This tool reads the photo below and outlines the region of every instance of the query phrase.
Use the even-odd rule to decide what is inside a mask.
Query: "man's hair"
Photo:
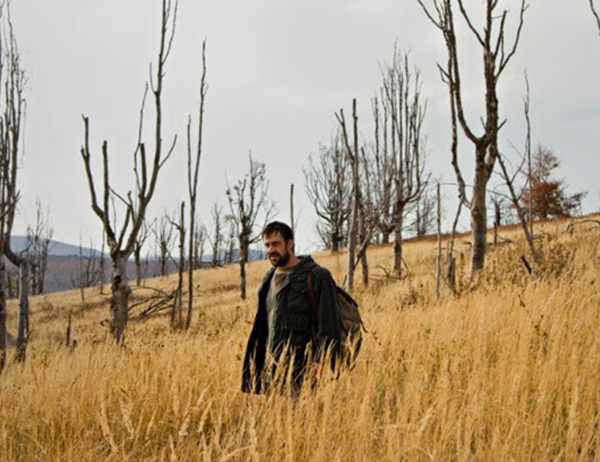
[[[276,232],[280,234],[287,243],[290,239],[294,239],[294,235],[292,229],[286,224],[282,222],[277,221],[273,221],[266,226],[263,231],[262,234],[263,237],[270,235]]]

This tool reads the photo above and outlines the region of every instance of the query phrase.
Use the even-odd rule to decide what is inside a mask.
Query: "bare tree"
[[[208,234],[204,225],[201,225],[196,228],[194,232],[193,247],[193,259],[194,257],[193,266],[193,270],[202,269],[206,242],[208,238]],[[195,220],[199,223],[198,219]]]
[[[98,260],[94,254],[92,247],[92,243],[90,243],[90,250],[84,253],[84,250],[80,240],[79,246],[77,270],[75,274],[71,274],[70,280],[71,278],[70,284],[73,289],[79,289],[82,305],[86,297],[85,289],[95,284],[99,273],[97,269]]]
[[[373,232],[377,223],[376,217],[381,215],[373,200],[372,175],[371,170],[369,167],[372,163],[366,154],[365,149],[361,148],[361,155],[360,160],[363,165],[360,176],[361,200],[359,207],[359,226],[358,241],[360,245],[358,251],[357,257],[361,265],[363,287],[368,287],[369,281],[369,268],[367,251],[372,240]]]
[[[348,159],[351,170],[352,181],[351,184],[351,210],[350,219],[348,227],[348,259],[347,272],[345,280],[345,288],[349,291],[353,291],[355,269],[358,259],[356,259],[356,253],[359,236],[359,218],[361,203],[360,168],[360,159],[358,139],[358,120],[356,99],[353,99],[352,109],[353,127],[353,146],[350,145],[343,109],[335,114],[341,129],[346,155]]]
[[[539,263],[539,255],[535,247],[533,237],[533,216],[531,203],[529,203],[526,211],[521,201],[523,193],[528,194],[531,198],[532,184],[531,138],[530,99],[530,92],[529,81],[525,76],[527,92],[524,101],[524,113],[527,127],[525,145],[525,151],[519,166],[513,174],[510,174],[504,157],[499,152],[498,159],[501,171],[501,175],[508,190],[511,203],[516,212],[524,233],[525,238],[532,258],[535,264]],[[522,171],[525,165],[527,165],[526,183],[520,194],[516,183],[516,178]]]
[[[168,262],[171,254],[171,247],[173,243],[174,236],[173,235],[173,221],[166,211],[156,224],[157,229],[155,231],[156,246],[158,251],[158,258],[159,272],[160,276],[165,276],[167,273]]]
[[[454,255],[454,247],[457,229],[464,202],[459,201],[456,213],[453,222],[447,246],[446,256],[447,260],[446,265],[446,269],[444,279],[452,292],[456,294],[456,263]]]
[[[223,240],[223,227],[222,208],[215,203],[213,206],[212,213],[213,224],[212,239],[208,238],[210,242],[212,255],[211,266],[215,267],[219,265],[219,260],[221,249],[221,244]]]
[[[204,40],[202,50],[202,73],[200,87],[200,96],[197,141],[195,153],[195,157],[192,156],[191,119],[189,120],[187,129],[188,151],[188,188],[190,204],[189,219],[190,221],[188,253],[188,305],[186,321],[186,329],[189,329],[191,322],[194,288],[194,267],[196,260],[196,256],[194,252],[197,248],[195,241],[197,238],[197,233],[195,227],[197,192],[199,169],[202,151],[204,116],[204,108],[207,89],[206,76],[206,42]]]
[[[429,188],[432,184],[431,181],[424,190],[419,199],[415,202],[414,213],[414,222],[412,227],[416,236],[424,236],[432,233],[436,228],[437,210],[436,212],[437,202],[436,198],[432,192],[433,188]],[[436,180],[436,184],[440,184]]]
[[[336,253],[345,242],[345,232],[351,208],[351,203],[350,199],[351,189],[348,158],[344,151],[339,131],[334,138],[330,147],[321,146],[317,159],[310,154],[307,167],[303,169],[306,180],[305,188],[308,197],[317,215],[316,229],[324,245]]]
[[[226,193],[228,198],[232,219],[235,226],[238,242],[240,273],[240,296],[243,301],[246,297],[246,263],[248,262],[250,245],[260,240],[261,234],[255,230],[259,216],[262,215],[265,225],[270,219],[274,211],[274,205],[267,196],[268,188],[268,181],[266,177],[266,164],[253,160],[250,153],[249,158],[249,171],[233,187],[229,187]]]
[[[28,252],[31,260],[31,273],[32,291],[34,295],[44,293],[44,281],[47,268],[48,258],[53,233],[53,229],[49,222],[49,211],[44,212],[40,201],[36,202],[36,222],[35,227],[28,226],[27,235]]]
[[[484,266],[485,258],[487,222],[486,197],[486,187],[493,171],[498,154],[498,133],[503,123],[499,116],[499,102],[497,94],[497,85],[504,70],[516,52],[524,22],[524,15],[528,6],[525,0],[520,0],[519,17],[515,35],[511,45],[507,40],[506,33],[508,10],[498,12],[499,0],[484,0],[484,24],[479,30],[472,19],[473,15],[467,11],[464,0],[432,0],[434,12],[424,4],[425,0],[417,0],[430,20],[442,33],[447,48],[448,62],[446,69],[439,66],[443,81],[447,84],[450,96],[452,119],[458,121],[463,133],[475,148],[475,169],[472,198],[469,204],[463,190],[460,197],[471,210],[472,243],[471,272],[472,276]],[[485,88],[485,115],[482,119],[483,133],[478,135],[472,125],[467,121],[465,113],[458,45],[454,15],[456,4],[463,19],[482,51]],[[465,184],[456,159],[452,159],[459,184]]]
[[[185,262],[185,237],[186,233],[185,224],[185,202],[182,202],[180,208],[179,223],[173,221],[173,225],[177,231],[179,236],[179,241],[178,245],[179,251],[178,266],[178,281],[175,293],[175,299],[172,307],[171,316],[171,329],[181,329],[183,326],[183,278]]]
[[[4,368],[6,360],[6,285],[7,278],[6,259],[20,268],[21,280],[19,313],[19,336],[17,342],[17,360],[24,360],[26,348],[26,333],[28,326],[27,316],[28,280],[28,260],[26,256],[16,254],[12,251],[10,239],[15,216],[16,206],[19,200],[19,191],[17,185],[17,175],[21,157],[20,145],[26,105],[24,94],[26,79],[25,71],[21,68],[20,55],[10,17],[10,2],[1,2],[0,7],[0,374]],[[23,285],[24,280],[27,284]]]
[[[373,161],[369,166],[373,173],[372,180],[374,200],[378,203],[378,213],[376,219],[378,230],[381,236],[381,243],[387,244],[394,229],[395,225],[393,209],[394,203],[393,199],[394,179],[394,156],[390,148],[389,142],[391,137],[388,133],[390,122],[389,105],[380,103],[387,100],[384,90],[380,89],[380,94],[372,98],[372,108],[374,123],[374,135],[375,141],[373,151]]]
[[[81,152],[91,196],[92,209],[101,221],[106,235],[111,260],[112,272],[110,311],[110,332],[117,342],[123,341],[128,319],[129,296],[131,292],[126,271],[127,262],[134,249],[135,242],[145,217],[147,208],[154,194],[160,171],[172,153],[175,145],[176,136],[170,149],[165,153],[163,148],[162,129],[162,96],[166,64],[170,53],[174,35],[177,12],[177,0],[173,5],[171,0],[162,0],[160,41],[155,78],[150,80],[155,106],[154,154],[149,165],[146,150],[146,145],[142,140],[143,117],[148,86],[146,89],[140,113],[140,126],[137,145],[133,154],[135,179],[135,200],[131,191],[124,196],[119,195],[110,184],[108,144],[105,140],[102,146],[103,168],[103,194],[99,200],[92,170],[91,160],[89,119],[84,115],[84,142]],[[116,196],[125,206],[125,217],[119,232],[110,201]]]
[[[229,232],[225,244],[224,261],[224,265],[227,265],[233,263],[235,249],[236,235],[236,225],[232,215],[228,215],[226,218],[226,222],[229,223]]]
[[[389,157],[385,164],[392,165],[385,171],[391,176],[392,190],[391,198],[394,241],[393,255],[393,272],[399,278],[402,274],[402,248],[404,221],[408,206],[419,201],[428,182],[424,167],[425,156],[423,150],[421,132],[426,106],[421,100],[421,85],[419,69],[411,70],[408,55],[395,50],[393,61],[383,72],[382,101],[385,116],[375,125],[386,128],[383,133],[383,156]],[[378,132],[376,138],[380,137]]]
[[[531,128],[530,107],[530,87],[527,73],[525,73],[526,93],[524,100],[524,109],[527,131],[526,130],[525,153],[524,157],[525,157],[527,164],[527,183],[525,187],[530,197],[532,197],[533,184],[532,181],[533,177],[532,156]],[[531,200],[527,209],[527,218],[529,230],[529,235],[532,240],[534,239],[533,208]]]
[[[335,114],[341,129],[341,135],[346,155],[351,171],[351,200],[350,217],[348,225],[348,256],[347,273],[345,279],[345,287],[349,292],[353,289],[355,269],[360,262],[362,269],[362,279],[364,288],[368,285],[369,277],[369,272],[367,254],[367,249],[372,239],[373,231],[377,222],[374,218],[378,215],[372,199],[371,173],[368,167],[370,162],[363,147],[359,146],[358,137],[358,121],[356,99],[353,99],[353,141],[351,146],[343,110]]]

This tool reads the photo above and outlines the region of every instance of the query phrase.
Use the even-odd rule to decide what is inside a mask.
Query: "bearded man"
[[[293,231],[287,224],[275,221],[267,225],[262,233],[263,243],[269,259],[273,266],[266,274],[258,290],[258,307],[253,327],[248,342],[244,360],[242,386],[244,392],[262,393],[275,385],[280,387],[286,384],[287,376],[291,377],[290,387],[293,395],[298,396],[306,373],[309,368],[316,375],[325,357],[331,357],[331,366],[335,368],[335,359],[338,353],[342,326],[341,314],[337,299],[336,285],[329,271],[317,265],[311,256],[296,256]]]

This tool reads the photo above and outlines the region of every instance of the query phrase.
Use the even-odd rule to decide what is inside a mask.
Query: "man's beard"
[[[289,261],[290,257],[290,253],[287,251],[284,252],[286,253],[282,255],[278,253],[274,253],[268,256],[273,266],[277,267],[281,267],[286,265]],[[274,255],[275,256],[279,258],[275,261],[273,259]]]

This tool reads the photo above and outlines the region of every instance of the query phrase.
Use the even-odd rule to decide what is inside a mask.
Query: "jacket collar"
[[[317,264],[310,255],[306,255],[302,256],[298,256],[299,262],[297,265],[291,268],[292,269],[291,274],[296,275],[305,274],[312,270]],[[268,289],[271,280],[276,269],[274,266],[267,271],[259,288],[259,295]]]

